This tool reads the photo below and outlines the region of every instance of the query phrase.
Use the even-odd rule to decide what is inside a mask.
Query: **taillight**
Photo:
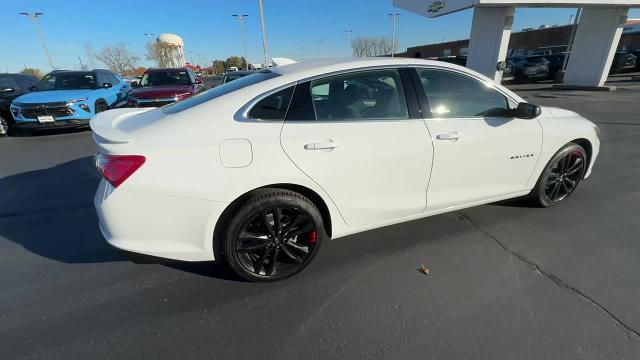
[[[145,156],[135,155],[107,155],[98,153],[94,157],[94,162],[97,169],[104,178],[116,188],[120,185],[145,163]]]

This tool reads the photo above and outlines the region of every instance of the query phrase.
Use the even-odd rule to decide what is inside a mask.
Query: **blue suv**
[[[90,119],[97,113],[126,104],[131,88],[120,76],[113,72],[108,70],[78,71],[56,70],[44,76],[36,85],[31,88],[31,92],[16,98],[11,105],[10,109],[17,127],[27,130],[32,130],[46,128],[73,127],[88,126]]]

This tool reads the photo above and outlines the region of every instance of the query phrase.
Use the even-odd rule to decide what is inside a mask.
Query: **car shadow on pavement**
[[[15,128],[11,130],[10,137],[32,137],[49,136],[63,134],[77,133],[81,132],[90,131],[90,129],[87,125],[86,127],[80,127],[60,128],[46,129],[46,131],[39,130],[31,131],[24,130]]]
[[[0,179],[0,242],[9,240],[40,256],[66,263],[81,263],[114,261],[123,260],[102,238],[97,225],[97,219],[92,201],[99,179],[98,175],[93,166],[91,156],[57,165],[51,168],[20,173]],[[14,161],[19,161],[17,155]]]
[[[85,157],[49,168],[21,173],[0,179],[0,250],[4,241],[11,241],[39,256],[65,263],[93,263],[123,261],[130,261],[129,257],[111,247],[104,239],[99,230],[98,221],[93,204],[93,197],[100,179],[93,165],[92,157]],[[190,263],[147,257],[143,263],[161,264],[178,270],[205,276],[231,280],[240,280],[222,262],[202,262]]]

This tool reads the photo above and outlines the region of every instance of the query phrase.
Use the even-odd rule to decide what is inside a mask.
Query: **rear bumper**
[[[187,261],[203,261],[214,260],[213,239],[213,231],[218,218],[227,205],[226,203],[152,193],[113,188],[110,184],[102,179],[94,198],[94,203],[98,217],[101,233],[109,244],[123,251],[160,258]]]

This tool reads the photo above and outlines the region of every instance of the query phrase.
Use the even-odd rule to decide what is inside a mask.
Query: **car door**
[[[514,118],[510,109],[517,105],[514,100],[509,99],[492,84],[456,71],[434,68],[417,68],[417,78],[424,93],[419,94],[431,112],[431,117],[425,120],[433,141],[434,149],[434,161],[429,185],[427,211],[477,202],[523,191],[537,162],[542,143],[542,128],[536,119],[522,119]]]
[[[112,73],[111,72],[108,76],[112,83],[112,87],[115,92],[115,98],[114,102],[112,106],[118,106],[126,102],[128,98],[128,96],[130,89],[129,85],[118,76]]]
[[[338,208],[347,224],[353,226],[377,223],[420,213],[426,205],[426,191],[432,160],[433,152],[427,130],[419,112],[415,91],[407,73],[408,69],[377,69],[347,73],[300,83],[297,86],[281,134],[281,142],[283,149],[296,166],[327,192]]]

